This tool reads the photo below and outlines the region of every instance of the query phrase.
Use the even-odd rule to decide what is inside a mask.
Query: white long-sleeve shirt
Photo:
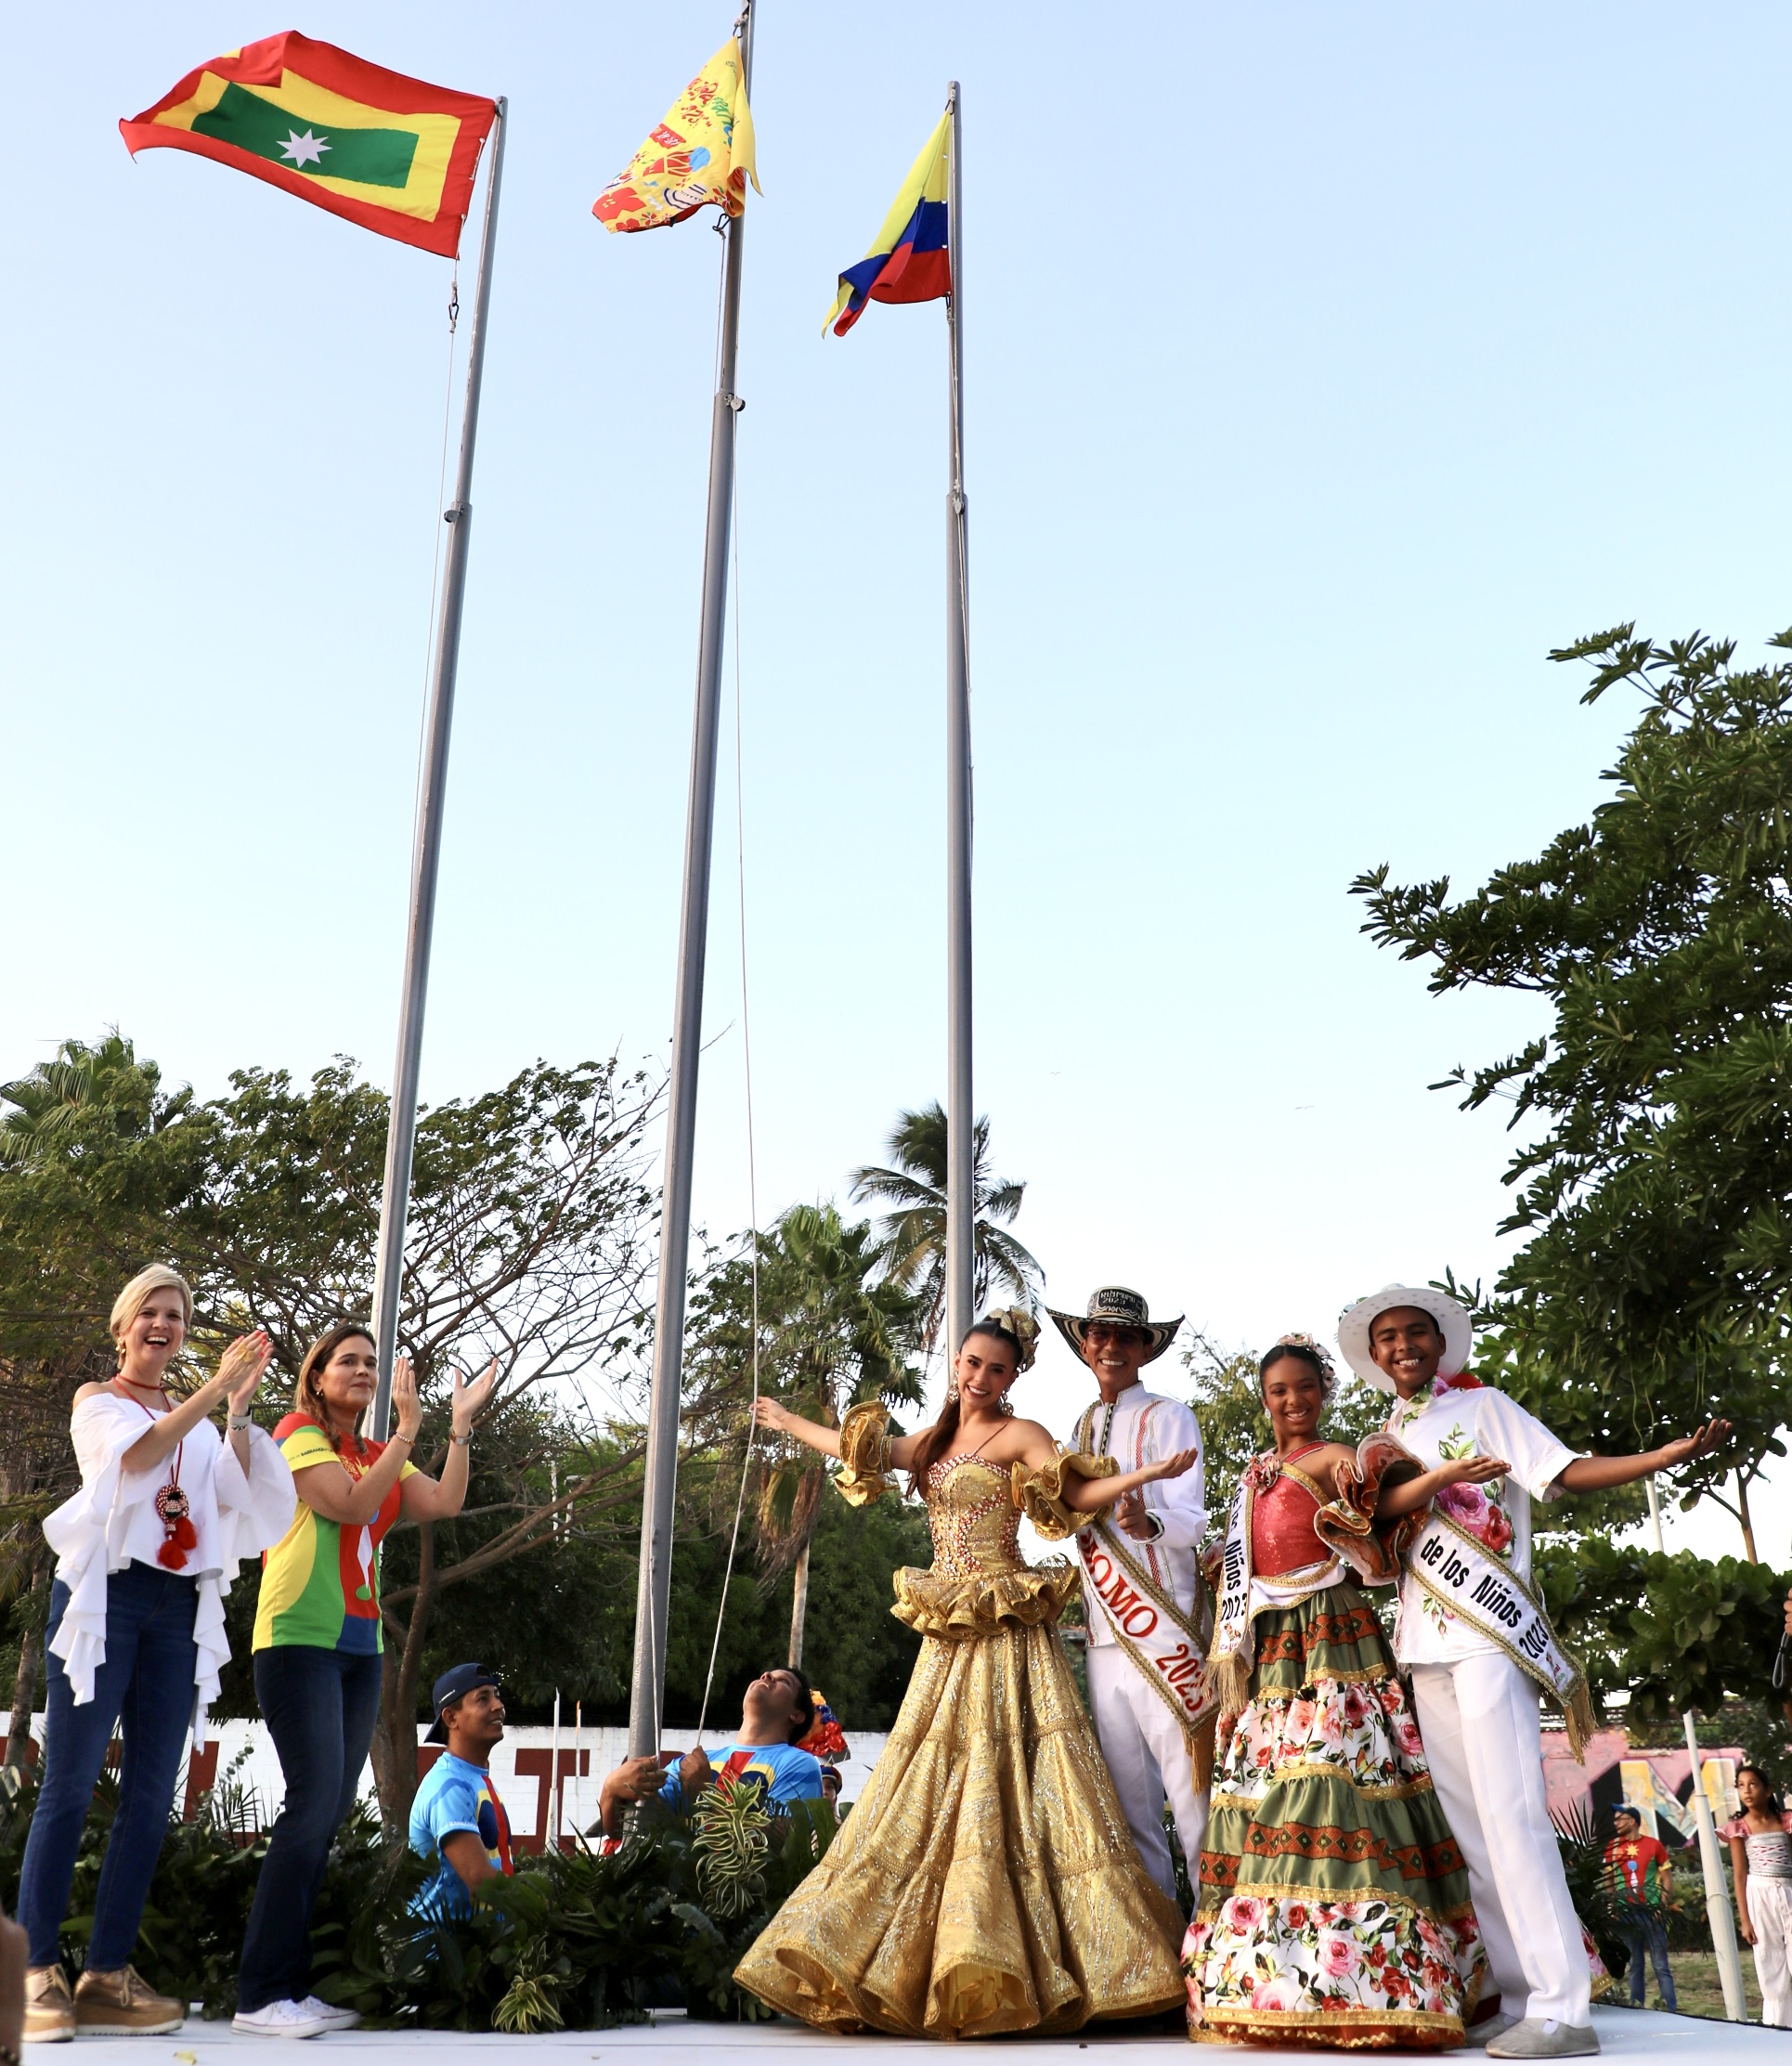
[[[1204,1497],[1204,1458],[1199,1456],[1193,1467],[1180,1477],[1156,1480],[1143,1488],[1147,1511],[1159,1518],[1162,1533],[1149,1543],[1121,1533],[1127,1548],[1186,1614],[1193,1612],[1198,1573],[1197,1551],[1209,1525]],[[1201,1435],[1194,1412],[1183,1402],[1150,1393],[1137,1383],[1120,1395],[1110,1411],[1099,1398],[1076,1425],[1088,1424],[1088,1449],[1093,1454],[1111,1456],[1123,1473],[1189,1448],[1201,1450]],[[1089,1644],[1112,1644],[1113,1635],[1099,1604],[1085,1600]]]

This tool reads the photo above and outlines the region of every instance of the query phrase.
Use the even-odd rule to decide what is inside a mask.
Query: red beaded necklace
[[[168,1480],[158,1490],[153,1503],[164,1528],[164,1541],[157,1553],[157,1562],[169,1570],[177,1571],[186,1566],[188,1552],[197,1547],[197,1530],[190,1517],[190,1500],[179,1483],[184,1449],[184,1436],[177,1447]],[[139,1399],[133,1400],[152,1423],[159,1417]]]

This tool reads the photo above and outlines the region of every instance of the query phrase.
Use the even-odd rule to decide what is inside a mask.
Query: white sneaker
[[[254,2012],[239,2012],[233,2019],[232,2029],[239,2034],[294,2039],[303,2039],[319,2036],[335,2026],[324,2016],[314,2013],[310,2004],[288,2000],[272,2001]]]
[[[331,2030],[344,2030],[359,2026],[361,2020],[359,2013],[343,2006],[330,2003],[311,1994],[299,2006],[306,2012],[324,2021]]]

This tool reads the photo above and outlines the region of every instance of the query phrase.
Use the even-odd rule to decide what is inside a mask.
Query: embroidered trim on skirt
[[[1481,1991],[1486,1961],[1462,1859],[1435,1797],[1417,1725],[1378,1621],[1363,1592],[1347,1581],[1258,1618],[1249,1700],[1236,1718],[1224,1718],[1196,1911],[1183,1944],[1190,2034],[1199,2038],[1362,2047],[1442,2047],[1460,2044]]]

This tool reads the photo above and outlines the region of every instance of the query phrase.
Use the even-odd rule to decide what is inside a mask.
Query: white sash
[[[1499,1648],[1558,1703],[1566,1720],[1571,1747],[1578,1759],[1593,1721],[1584,1670],[1578,1660],[1560,1644],[1539,1596],[1512,1567],[1436,1509],[1404,1553],[1407,1571],[1423,1592]]]
[[[1194,1610],[1186,1614],[1169,1592],[1158,1584],[1105,1517],[1094,1520],[1075,1537],[1086,1597],[1096,1602],[1118,1647],[1171,1708],[1190,1741],[1217,1709],[1218,1696],[1204,1660],[1203,1646],[1197,1624],[1201,1595],[1199,1575]],[[1078,1448],[1086,1452],[1093,1412],[1090,1408],[1078,1432]]]

